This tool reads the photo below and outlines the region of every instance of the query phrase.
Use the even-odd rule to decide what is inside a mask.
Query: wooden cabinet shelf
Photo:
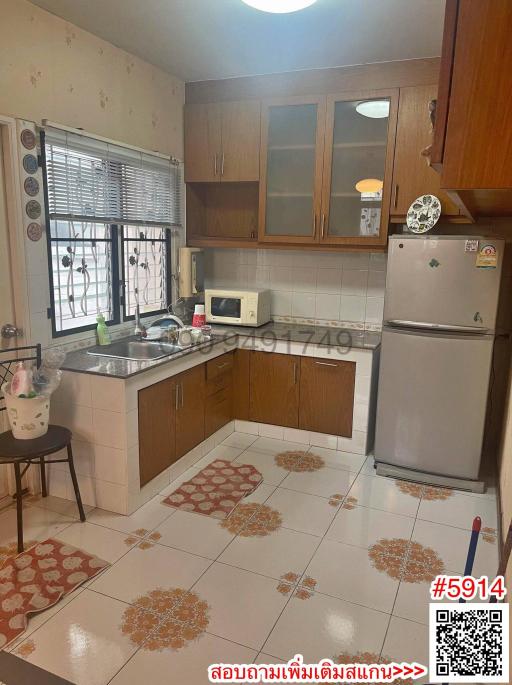
[[[189,183],[186,188],[187,206],[187,235],[189,244],[192,245],[192,241],[215,239],[243,241],[257,241],[258,219],[258,183],[222,183]]]
[[[390,91],[380,91],[313,98],[293,98],[263,102],[262,113],[259,236],[260,243],[318,245],[357,245],[374,247],[386,244],[394,139],[398,93],[397,89]],[[390,116],[374,120],[357,113],[354,104],[373,99],[388,100]],[[357,182],[366,178],[382,179],[384,186],[381,199],[370,202],[354,189]],[[293,154],[274,154],[278,151],[306,151],[308,156]]]
[[[243,101],[185,105],[185,182],[250,182],[259,181],[260,128],[260,102],[253,100]]]
[[[512,115],[512,54],[510,39],[512,28],[512,3],[508,0],[447,0],[446,4],[435,134],[432,152],[432,165],[441,172],[441,188],[446,191],[463,213],[471,217],[512,216],[512,140],[510,123]]]
[[[440,176],[435,170],[429,167],[428,160],[421,153],[432,141],[432,129],[429,113],[429,103],[437,97],[437,85],[413,86],[400,89],[400,94],[393,175],[393,188],[390,214],[392,222],[404,222],[409,207],[416,198],[424,194],[433,194],[440,198],[444,220],[467,221],[467,219],[461,216],[458,208],[440,188]]]

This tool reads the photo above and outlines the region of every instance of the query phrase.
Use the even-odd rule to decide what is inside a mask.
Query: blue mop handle
[[[472,529],[468,552],[466,563],[464,571],[464,576],[471,576],[473,568],[477,545],[481,528],[481,518],[477,516],[473,519]],[[462,598],[458,601],[463,604],[466,601]]]

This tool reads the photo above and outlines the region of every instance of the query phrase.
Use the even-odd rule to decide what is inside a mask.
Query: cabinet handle
[[[394,196],[393,205],[395,209],[397,208],[398,198],[398,192],[399,188],[398,184],[395,184],[394,189]]]
[[[315,361],[315,364],[320,365],[333,367],[337,367],[338,365],[335,363],[323,362],[319,361]]]
[[[218,175],[217,174],[217,155],[215,152],[214,157],[214,176]]]
[[[228,366],[229,362],[222,362],[224,363],[217,364],[217,368],[220,369],[224,368],[224,367]]]
[[[322,213],[321,228],[321,238],[324,239],[325,233],[326,214],[324,213]]]
[[[297,363],[294,363],[294,384],[297,384],[298,378],[298,367]]]
[[[175,387],[175,410],[177,411],[179,408],[179,384],[176,384]]]
[[[223,151],[221,159],[221,166],[220,175],[222,176],[224,175],[224,171],[225,155]]]
[[[251,239],[254,239],[256,237],[255,232],[256,231],[251,231],[250,236]]]
[[[181,406],[183,409],[184,405],[184,396],[183,385],[184,384],[180,383],[181,395]]]
[[[313,230],[314,228],[313,234],[313,238],[316,239],[317,229],[317,217],[316,212],[313,217]]]

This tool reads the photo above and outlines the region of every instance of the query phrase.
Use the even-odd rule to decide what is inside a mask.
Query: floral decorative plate
[[[411,205],[407,213],[406,221],[409,229],[412,233],[422,234],[431,230],[438,221],[441,215],[441,201],[434,195],[427,194],[417,198]]]

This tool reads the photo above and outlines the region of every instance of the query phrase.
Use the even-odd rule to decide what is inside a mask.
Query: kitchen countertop
[[[132,360],[87,354],[87,348],[68,353],[64,363],[61,368],[65,371],[69,371],[92,374],[121,379],[127,379],[143,372],[165,364],[169,364],[176,360],[197,352],[207,353],[219,345],[224,345],[227,351],[235,349],[237,341],[237,334],[227,332],[214,334],[211,340],[185,348],[181,351],[159,359],[149,360]]]
[[[239,336],[269,340],[280,340],[333,347],[374,350],[381,345],[381,332],[370,332],[352,329],[279,322],[270,322],[259,327],[212,325],[213,332],[224,332],[237,333]]]
[[[197,352],[207,353],[215,346],[224,345],[226,351],[234,349],[239,336],[248,339],[262,340],[270,346],[273,341],[283,341],[321,346],[342,348],[343,350],[356,349],[374,350],[380,346],[381,333],[338,328],[276,322],[271,322],[259,327],[249,327],[212,325],[213,335],[210,341],[189,347],[180,352],[160,359],[140,361],[98,356],[88,354],[86,349],[71,352],[67,354],[62,370],[99,375],[113,378],[126,379]],[[250,349],[250,341],[243,346]]]

